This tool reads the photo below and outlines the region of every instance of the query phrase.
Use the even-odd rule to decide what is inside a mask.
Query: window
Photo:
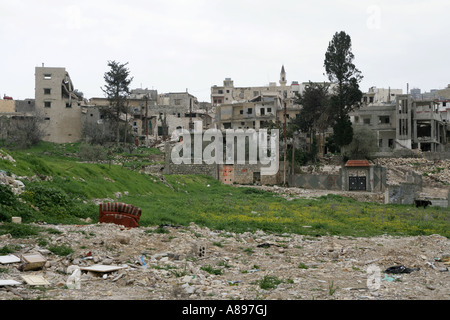
[[[390,139],[389,138],[388,143],[389,148],[393,148],[394,144],[394,140],[392,139]]]
[[[49,88],[44,88],[44,94],[46,95],[50,95],[51,93],[51,89]]]
[[[379,124],[389,124],[390,122],[390,117],[388,116],[380,116],[379,119]]]
[[[47,80],[51,80],[52,76],[51,74],[44,74],[44,79]]]
[[[261,115],[265,115],[265,110],[266,109],[262,108],[261,107],[260,112]]]
[[[253,109],[251,108],[249,108],[247,114],[252,114],[253,113]]]
[[[175,99],[175,105],[181,105],[181,99]]]
[[[72,105],[70,103],[66,103],[66,108],[72,108]]]
[[[218,94],[223,94],[223,90],[218,90]]]
[[[240,110],[240,114],[243,114],[243,110]]]
[[[366,124],[370,125],[371,121],[371,119],[369,118],[364,118],[363,121],[364,124]]]
[[[180,118],[181,118],[181,113],[177,113],[177,117]]]
[[[272,112],[272,108],[267,108],[267,112],[269,113]]]
[[[51,102],[49,101],[45,101],[44,103],[44,107],[49,108],[51,107]]]

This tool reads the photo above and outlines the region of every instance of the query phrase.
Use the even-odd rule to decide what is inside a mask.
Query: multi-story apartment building
[[[379,103],[386,104],[395,103],[396,99],[396,96],[399,95],[403,94],[402,89],[380,88],[375,87],[371,87],[368,92],[363,94],[363,102],[362,100],[363,105],[373,104],[375,103]]]
[[[200,121],[204,129],[208,128],[212,122],[211,115],[208,114],[208,108],[205,107],[201,108],[195,96],[186,92],[175,92],[158,94],[157,90],[141,89],[135,89],[130,91],[130,95],[127,100],[128,114],[123,114],[121,120],[128,123],[131,126],[132,132],[137,138],[140,144],[148,144],[152,141],[156,141],[162,139],[171,138],[173,134],[179,132],[183,129],[188,130],[193,129],[194,123]],[[91,98],[90,103],[91,107],[89,112],[92,117],[91,121],[103,122],[103,116],[100,108],[109,106],[109,102],[107,98]]]
[[[397,94],[393,102],[387,103],[378,102],[364,105],[350,114],[353,123],[357,125],[362,125],[367,126],[377,133],[379,149],[380,152],[392,152],[399,149],[410,150],[415,150],[436,152],[445,151],[448,140],[447,115],[447,110],[443,108],[439,109],[439,102],[435,100],[414,100],[411,95],[405,94]]]
[[[284,113],[286,113],[287,122],[291,118],[296,116],[300,109],[300,106],[295,104],[296,94],[300,87],[298,82],[294,82],[289,86],[287,83],[286,71],[283,65],[280,74],[279,87],[272,81],[268,86],[256,87],[235,87],[232,79],[226,78],[221,87],[214,85],[211,89],[211,103],[216,109],[215,126],[219,129],[245,129],[252,128],[257,129],[267,127],[271,122],[276,124],[284,121]]]
[[[70,77],[65,68],[61,68],[45,67],[35,67],[35,108],[38,115],[42,115],[45,120],[43,126],[45,133],[43,140],[59,143],[66,143],[79,141],[81,137],[81,107],[82,99],[77,95]]]

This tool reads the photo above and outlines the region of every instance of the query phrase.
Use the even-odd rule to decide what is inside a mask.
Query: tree
[[[377,138],[376,133],[372,130],[363,126],[359,125],[354,128],[355,133],[352,142],[348,146],[348,155],[353,159],[370,159],[374,153],[378,151]]]
[[[335,34],[329,44],[325,57],[324,64],[326,72],[330,81],[337,85],[334,89],[334,93],[330,98],[330,111],[335,123],[333,127],[335,135],[340,135],[334,138],[335,143],[341,148],[345,145],[349,144],[352,140],[353,132],[349,118],[348,113],[354,109],[360,102],[362,98],[362,93],[358,86],[363,77],[360,72],[353,63],[354,56],[351,49],[352,45],[350,36],[343,31]],[[342,130],[342,132],[336,132],[336,130]]]
[[[295,127],[299,130],[305,133],[309,133],[311,138],[310,141],[310,148],[312,152],[313,137],[315,139],[316,132],[324,131],[329,125],[329,121],[327,113],[329,106],[329,84],[314,83],[310,81],[303,94],[299,94],[296,103],[303,106],[295,120]]]
[[[105,87],[102,89],[108,99],[110,104],[109,108],[105,108],[103,112],[105,116],[114,122],[116,126],[116,142],[119,143],[120,139],[120,115],[127,112],[126,102],[130,93],[129,86],[133,79],[130,75],[130,71],[127,67],[128,63],[121,64],[115,61],[108,61],[109,71],[104,74],[104,79],[106,83]]]
[[[0,127],[1,137],[5,139],[4,144],[10,147],[13,147],[21,149],[25,149],[37,144],[42,140],[45,134],[42,124],[44,121],[44,117],[40,113],[36,112],[33,116],[18,117],[8,118],[4,116],[0,117]]]

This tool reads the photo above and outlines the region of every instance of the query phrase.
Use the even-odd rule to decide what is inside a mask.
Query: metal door
[[[366,189],[366,177],[364,176],[353,176],[349,177],[349,190],[352,191],[357,191],[355,190],[362,191],[360,190],[365,191]]]
[[[227,166],[225,164],[221,170],[222,171],[221,173],[222,183],[227,184],[233,184],[234,181],[233,166]]]

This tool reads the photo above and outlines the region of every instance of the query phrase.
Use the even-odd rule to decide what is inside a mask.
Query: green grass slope
[[[277,233],[297,233],[311,235],[373,236],[384,234],[403,236],[439,234],[450,237],[449,210],[445,208],[429,207],[425,209],[404,205],[383,205],[372,203],[363,203],[339,196],[330,195],[316,199],[294,199],[289,201],[278,195],[251,188],[227,186],[207,176],[167,175],[162,179],[130,169],[149,162],[146,154],[155,154],[155,150],[147,149],[138,154],[120,154],[121,164],[81,162],[79,156],[80,144],[56,145],[42,142],[39,146],[23,151],[4,150],[0,151],[11,155],[17,161],[0,160],[0,170],[20,176],[25,185],[25,191],[18,197],[4,186],[0,186],[0,221],[10,222],[12,216],[21,216],[24,222],[44,221],[48,223],[85,223],[82,219],[91,218],[94,223],[98,221],[98,206],[92,203],[93,199],[113,198],[116,191],[127,195],[115,200],[135,205],[143,209],[139,225],[146,226],[167,224],[176,225],[186,225],[192,222],[215,229],[239,232],[262,230]],[[134,166],[124,165],[129,160]]]

